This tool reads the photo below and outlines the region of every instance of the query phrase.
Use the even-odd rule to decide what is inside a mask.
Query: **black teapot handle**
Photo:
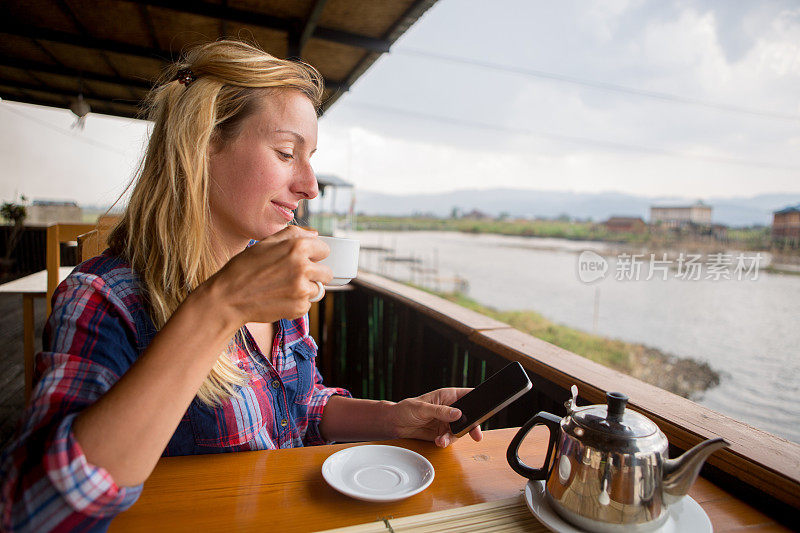
[[[553,449],[559,434],[561,417],[545,412],[539,412],[536,416],[529,420],[517,433],[509,445],[507,452],[507,461],[514,471],[523,476],[529,479],[536,480],[546,480],[547,476],[549,472]],[[535,469],[528,466],[519,458],[518,453],[519,447],[522,441],[533,427],[542,424],[548,427],[549,433],[549,442],[544,464],[541,468]]]

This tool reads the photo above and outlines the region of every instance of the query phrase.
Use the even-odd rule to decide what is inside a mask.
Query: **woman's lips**
[[[276,209],[287,222],[289,222],[294,219],[294,214],[292,210],[287,206],[282,205],[275,202],[271,202]]]

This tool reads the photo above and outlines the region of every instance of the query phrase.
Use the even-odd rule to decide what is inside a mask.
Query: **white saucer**
[[[335,489],[346,495],[363,501],[380,502],[387,502],[400,500],[421,492],[430,485],[434,478],[434,469],[429,461],[417,453],[400,447],[381,445],[361,445],[340,450],[327,458],[322,467],[323,478]]]
[[[687,495],[678,502],[669,506],[667,519],[662,526],[653,531],[653,533],[713,533],[713,528],[709,518],[702,508],[694,499]],[[585,533],[585,531],[574,526],[563,520],[550,505],[545,496],[545,487],[543,481],[535,480],[530,480],[525,488],[525,500],[528,507],[533,514],[538,519],[550,530],[559,533]]]

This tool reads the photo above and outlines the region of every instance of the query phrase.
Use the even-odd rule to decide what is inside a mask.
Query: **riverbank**
[[[626,342],[591,334],[552,322],[534,311],[500,311],[483,305],[461,294],[453,293],[436,293],[437,295],[470,309],[508,324],[517,329],[572,352],[581,355],[598,363],[687,398],[696,399],[705,391],[720,384],[720,374],[705,363],[689,358],[681,358],[641,344]]]
[[[703,253],[722,252],[729,249],[745,251],[767,251],[774,255],[781,255],[795,259],[800,257],[800,249],[776,248],[771,238],[769,227],[740,228],[728,228],[724,233],[679,231],[663,229],[648,229],[640,233],[611,232],[604,224],[590,221],[453,218],[369,216],[358,216],[357,230],[380,231],[448,231],[481,234],[491,234],[522,237],[538,237],[601,242],[637,247],[650,250],[671,249],[691,250]]]
[[[635,374],[666,388],[687,395],[704,406],[800,444],[800,411],[796,400],[800,395],[800,358],[796,357],[800,339],[796,316],[800,316],[800,277],[759,272],[758,280],[677,279],[671,273],[665,281],[657,275],[648,280],[646,270],[639,281],[617,279],[615,262],[609,257],[609,276],[591,286],[580,281],[577,267],[580,250],[606,251],[607,246],[588,243],[451,232],[353,232],[343,235],[358,239],[364,247],[384,250],[362,252],[362,267],[399,281],[413,283],[441,292],[454,290],[446,280],[454,276],[469,283],[465,295],[498,311],[539,310],[549,321],[605,338],[643,345],[640,354],[647,354],[646,346],[655,348],[666,356],[651,364],[641,364],[636,357],[627,366],[640,368]],[[681,382],[704,369],[683,370],[671,354],[705,362],[720,375],[718,386],[698,386],[683,387]],[[383,261],[388,257],[417,257],[423,262],[414,264]],[[593,354],[565,344],[565,348],[591,357]],[[674,383],[661,384],[661,375]],[[428,266],[435,267],[434,274],[425,273]],[[508,324],[511,317],[498,316]]]

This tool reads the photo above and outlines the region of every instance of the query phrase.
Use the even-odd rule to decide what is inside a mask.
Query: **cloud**
[[[705,102],[800,116],[800,8],[791,1],[750,2],[625,0],[603,2],[498,0],[487,11],[485,0],[441,0],[321,118],[319,150],[313,161],[318,172],[333,172],[365,188],[390,192],[433,192],[464,188],[513,187],[584,191],[615,190],[646,195],[751,195],[769,191],[800,191],[798,172],[665,156],[658,151],[761,162],[775,166],[800,167],[800,121],[762,117],[593,87],[596,82],[677,95]],[[71,118],[68,112],[19,107],[70,133],[66,136],[21,117],[5,116],[0,138],[0,161],[5,169],[0,194],[8,198],[16,191],[35,196],[77,197],[82,203],[112,202],[136,167],[146,131],[143,124],[91,115],[86,132],[69,131]],[[402,51],[419,50],[508,66],[543,71],[590,82],[579,84],[422,57]],[[120,154],[86,144],[87,139],[112,144]]]
[[[364,132],[352,138],[357,169],[395,191],[397,182],[420,192],[486,184],[486,176],[502,185],[548,188],[552,184],[584,191],[614,189],[644,194],[755,194],[762,191],[799,190],[798,172],[770,167],[800,167],[800,155],[794,143],[800,122],[720,109],[716,105],[790,114],[797,111],[800,76],[796,71],[800,25],[797,13],[781,1],[728,10],[729,3],[695,1],[669,2],[623,1],[589,5],[581,2],[545,3],[499,2],[493,12],[515,14],[514,18],[487,15],[480,2],[440,2],[396,47],[398,54],[386,56],[323,122],[323,127],[360,128]],[[553,73],[590,82],[582,84],[506,72],[401,53],[404,47]],[[693,99],[697,104],[600,89],[593,82],[621,85]],[[468,124],[493,124],[510,131],[493,131]],[[478,31],[492,37],[474,41],[463,37]],[[725,162],[741,160],[764,164],[748,167]],[[405,109],[406,113],[389,112],[384,108]],[[662,151],[687,157],[667,157]]]
[[[749,167],[667,157],[641,153],[618,153],[585,148],[557,154],[539,141],[536,150],[478,150],[449,145],[395,138],[361,128],[339,129],[333,124],[320,129],[320,147],[314,167],[321,172],[333,172],[353,182],[358,188],[394,194],[431,193],[467,188],[484,189],[500,187],[587,192],[614,190],[649,196],[667,195],[700,197],[718,195],[745,196],[760,192],[800,191],[794,172],[762,169],[759,174],[771,178],[754,184],[749,178],[754,173]],[[720,154],[707,151],[703,145],[688,146],[688,152],[701,156],[715,156]],[[352,160],[347,153],[352,148]]]

